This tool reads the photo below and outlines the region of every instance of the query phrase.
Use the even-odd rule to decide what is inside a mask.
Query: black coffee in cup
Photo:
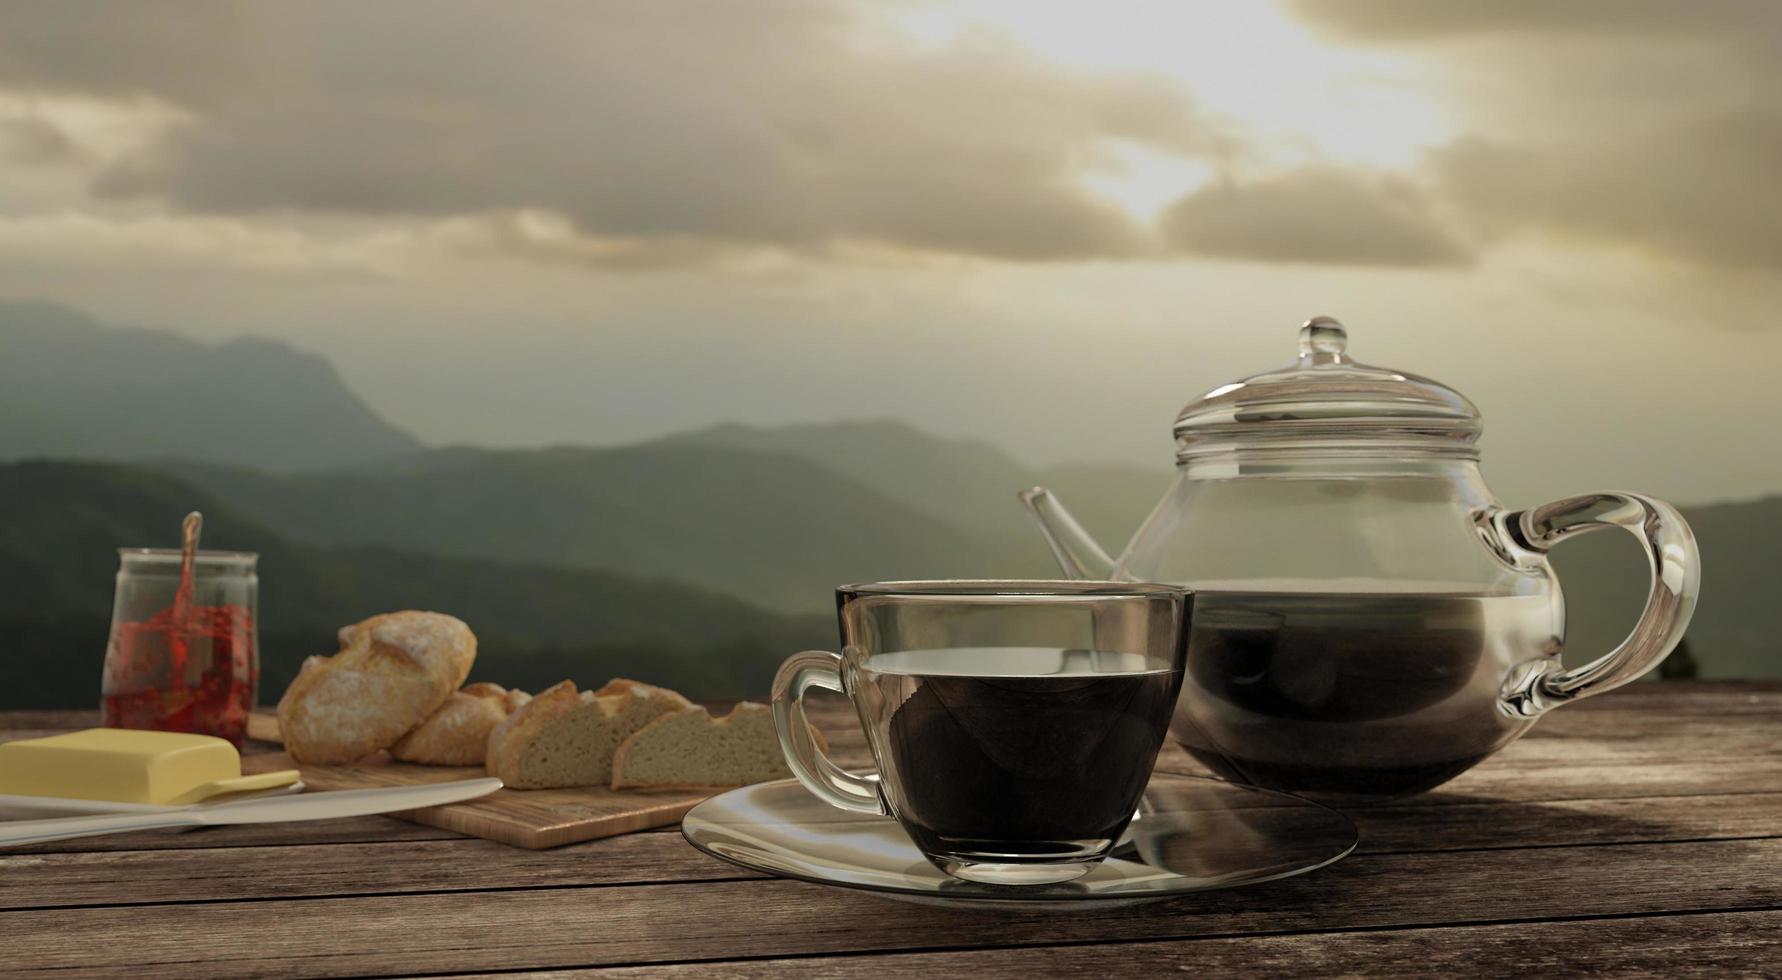
[[[1089,875],[1113,848],[1143,796],[1181,684],[1192,596],[1180,587],[1145,583],[939,580],[844,586],[837,591],[842,652],[806,651],[787,658],[774,678],[775,729],[793,775],[816,797],[843,811],[894,817],[929,861],[954,878],[996,886],[1055,885]],[[837,766],[810,731],[802,699],[811,687],[843,692],[852,700],[879,771],[871,776]]]
[[[1102,852],[1121,834],[1148,779],[1168,723],[1180,678],[1179,672],[1134,653],[1003,647],[900,651],[868,658],[858,675],[876,688],[874,700],[890,709],[880,762],[899,797],[890,801],[923,851],[1063,859]]]

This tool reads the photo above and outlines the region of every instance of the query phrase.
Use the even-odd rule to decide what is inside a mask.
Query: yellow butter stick
[[[228,741],[211,736],[183,733],[97,728],[88,730],[0,744],[0,794],[151,804],[187,804],[222,794],[289,785],[298,779],[296,769],[243,777],[238,752]]]

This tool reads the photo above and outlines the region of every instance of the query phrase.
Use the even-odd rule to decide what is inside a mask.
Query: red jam
[[[241,747],[256,687],[253,624],[248,609],[240,605],[185,606],[182,624],[176,624],[176,611],[185,603],[177,602],[142,622],[128,621],[117,623],[107,658],[102,705],[106,727],[203,733],[224,738]]]

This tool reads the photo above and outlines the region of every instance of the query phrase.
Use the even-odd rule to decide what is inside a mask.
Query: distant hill
[[[1053,577],[1057,570],[1013,495],[1034,483],[1054,488],[1107,547],[1117,552],[1165,491],[1169,448],[1161,432],[1157,466],[1031,466],[982,441],[942,438],[888,419],[765,428],[728,424],[626,447],[499,451],[423,448],[368,410],[323,360],[265,340],[204,344],[159,331],[114,329],[55,305],[0,302],[0,461],[25,457],[136,460],[137,466],[0,465],[0,556],[16,559],[0,575],[0,613],[17,649],[37,650],[36,662],[103,637],[118,543],[171,542],[180,515],[196,506],[210,515],[213,544],[253,548],[266,554],[268,682],[306,653],[327,651],[334,626],[400,605],[435,605],[468,615],[506,663],[663,663],[657,679],[690,678],[690,688],[756,681],[791,641],[828,644],[833,588],[841,582],[912,577]],[[1782,651],[1767,631],[1770,571],[1782,565],[1782,498],[1687,509],[1705,552],[1706,596],[1689,635],[1702,677],[1782,676]],[[1609,649],[1630,626],[1645,591],[1645,566],[1625,535],[1597,534],[1566,543],[1553,557],[1567,590],[1571,663]],[[34,660],[0,654],[0,684]]]
[[[730,426],[614,449],[439,450],[380,464],[293,475],[214,465],[170,464],[168,469],[296,539],[332,546],[373,545],[459,556],[596,568],[631,576],[671,578],[790,613],[827,611],[834,586],[843,582],[914,577],[1043,577],[1057,574],[1046,548],[1015,499],[1016,491],[1036,483],[1052,486],[1081,508],[1083,521],[1116,545],[1130,535],[1168,484],[1169,472],[1128,466],[1031,468],[986,445],[935,438],[900,422],[859,422],[778,430]]]
[[[297,540],[332,546],[375,545],[447,555],[601,569],[636,578],[669,578],[787,612],[821,612],[833,608],[832,589],[842,582],[909,577],[1049,574],[1051,564],[1037,535],[1017,525],[985,526],[949,522],[834,469],[797,456],[685,444],[649,444],[624,448],[438,452],[392,466],[286,476],[231,467],[178,465],[169,470]],[[1019,515],[1011,487],[1004,487],[1002,507]]]
[[[1074,515],[1113,549],[1126,540],[1161,497],[1171,477],[1172,452],[1166,433],[1161,433],[1158,464],[1152,468],[1111,464],[1036,467],[1025,464],[985,441],[937,437],[899,420],[865,420],[775,427],[726,424],[670,437],[645,446],[695,446],[789,455],[834,470],[912,508],[959,527],[988,529],[1019,541],[1018,550],[1044,558],[1043,544],[1014,496],[1020,489],[1044,485],[1071,502]]]
[[[931,437],[900,423],[867,422],[771,429],[726,426],[626,448],[496,452],[442,451],[410,457],[396,464],[298,476],[266,474],[236,468],[180,466],[174,471],[299,539],[339,546],[370,544],[478,558],[546,563],[673,579],[788,613],[827,611],[834,584],[891,577],[1055,576],[1056,570],[1014,499],[1014,490],[1039,481],[1058,490],[1111,550],[1121,547],[1167,486],[1168,472],[1118,466],[1030,468],[986,445]],[[1705,552],[1706,596],[1690,633],[1693,657],[1704,677],[1782,676],[1782,651],[1764,631],[1765,570],[1782,565],[1782,498],[1687,509]],[[1567,542],[1553,557],[1567,593],[1570,663],[1601,653],[1618,643],[1636,617],[1646,586],[1644,563],[1626,535],[1601,533]]]
[[[244,338],[211,345],[161,331],[107,327],[88,316],[48,303],[0,301],[0,460],[43,457],[113,460],[169,458],[221,461],[287,471],[371,461],[418,450],[417,442],[376,415],[344,385],[328,361],[273,341]]]
[[[380,610],[438,607],[466,618],[482,638],[476,677],[535,689],[565,677],[595,684],[615,674],[637,674],[707,697],[762,695],[775,665],[791,650],[834,645],[830,612],[779,613],[687,584],[684,575],[655,580],[543,562],[436,556],[388,546],[295,544],[287,531],[274,532],[233,499],[216,496],[165,472],[139,466],[29,462],[0,465],[0,634],[9,640],[0,660],[0,708],[91,704],[96,696],[120,544],[170,544],[187,509],[205,510],[209,544],[261,552],[263,699],[274,701],[305,655],[332,652],[334,628]],[[1689,633],[1692,654],[1703,677],[1782,677],[1782,656],[1767,628],[1767,571],[1782,560],[1782,498],[1691,509],[1707,564],[1706,598]],[[1607,650],[1629,626],[1645,589],[1644,570],[1629,539],[1600,533],[1570,542],[1554,558],[1567,589],[1571,626],[1567,660],[1576,663]],[[749,497],[735,496],[727,518],[753,527]],[[825,605],[841,576],[808,585]],[[874,526],[876,535],[895,535],[910,512]],[[686,553],[671,531],[656,529],[666,553]],[[338,511],[358,511],[356,497],[337,499]],[[268,486],[305,478],[261,476]],[[562,528],[546,515],[534,514],[535,523]],[[430,472],[413,459],[404,468]],[[408,533],[424,541],[419,522]],[[425,483],[407,487],[422,497]]]
[[[328,550],[297,546],[224,502],[170,476],[130,466],[31,462],[0,466],[0,635],[8,639],[0,660],[0,709],[96,704],[119,546],[170,544],[183,514],[194,507],[206,513],[207,545],[260,552],[263,701],[275,701],[305,656],[335,651],[335,628],[373,613],[404,608],[434,608],[463,617],[479,634],[480,650],[473,678],[536,689],[569,676],[585,686],[621,673],[639,675],[704,697],[762,696],[779,661],[797,649],[834,644],[832,615],[782,616],[675,582],[649,582],[583,569],[453,559],[375,548]]]
[[[1703,577],[1702,598],[1687,634],[1690,652],[1704,678],[1782,677],[1782,637],[1772,626],[1771,614],[1777,612],[1776,570],[1782,567],[1782,496],[1757,500],[1683,508],[1702,553]],[[1564,585],[1568,608],[1567,664],[1580,663],[1609,650],[1623,639],[1637,618],[1648,588],[1648,573],[1636,542],[1626,534],[1603,531],[1570,541],[1553,552],[1553,564]]]

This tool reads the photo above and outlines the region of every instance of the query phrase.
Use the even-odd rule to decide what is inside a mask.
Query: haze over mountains
[[[832,617],[783,615],[677,583],[634,579],[589,569],[453,558],[381,548],[318,549],[271,530],[217,498],[164,473],[132,465],[23,462],[0,467],[0,632],[8,641],[0,660],[0,707],[85,707],[97,702],[119,545],[165,544],[183,513],[196,508],[206,513],[206,540],[218,547],[259,552],[262,700],[275,701],[307,655],[333,653],[336,628],[377,612],[405,608],[447,609],[474,625],[481,646],[473,678],[536,690],[569,676],[585,684],[627,671],[712,697],[760,696],[775,666],[789,651],[822,645],[832,640]]]
[[[764,431],[728,426],[662,441],[617,448],[484,451],[447,450],[403,459],[388,467],[364,466],[292,475],[213,465],[167,464],[167,470],[302,540],[329,545],[372,544],[435,553],[597,568],[638,577],[676,579],[782,611],[811,612],[832,609],[832,587],[843,581],[942,576],[1051,575],[1055,570],[1045,548],[1014,499],[1015,490],[1043,481],[1090,503],[1085,518],[1112,537],[1127,533],[1154,503],[1167,481],[1167,473],[1109,467],[1107,480],[1093,480],[1093,468],[1047,471],[1026,467],[989,447],[937,439],[897,423],[867,422]],[[829,446],[849,446],[830,463]],[[1119,494],[1096,494],[1102,486],[1119,486]]]
[[[342,382],[328,361],[269,340],[245,338],[209,345],[164,331],[110,328],[81,313],[48,303],[0,302],[0,459],[52,457],[121,460],[177,458],[220,461],[284,471],[379,460],[420,449],[418,443],[377,416]]]
[[[110,329],[57,306],[0,303],[0,457],[128,461],[83,465],[19,462],[0,466],[0,621],[14,645],[0,661],[0,705],[88,704],[96,694],[118,545],[171,544],[186,509],[206,511],[207,544],[262,552],[263,699],[275,697],[304,655],[331,652],[333,628],[373,612],[413,605],[462,614],[484,639],[477,677],[535,686],[569,675],[584,684],[634,672],[708,696],[761,695],[775,663],[795,647],[832,645],[832,587],[844,581],[907,577],[1049,576],[1056,570],[1012,495],[1035,482],[1056,488],[1111,548],[1124,541],[1166,487],[1168,470],[1113,466],[1033,468],[984,443],[937,438],[900,423],[880,421],[765,428],[727,424],[628,447],[503,450],[425,449],[375,416],[320,359],[265,341],[205,345],[159,332]],[[1764,573],[1782,559],[1782,498],[1689,509],[1707,558],[1708,594],[1689,636],[1703,676],[1777,676],[1782,670],[1762,623]],[[1572,618],[1570,648],[1591,656],[1616,643],[1637,610],[1646,574],[1630,543],[1598,534],[1556,552]]]

